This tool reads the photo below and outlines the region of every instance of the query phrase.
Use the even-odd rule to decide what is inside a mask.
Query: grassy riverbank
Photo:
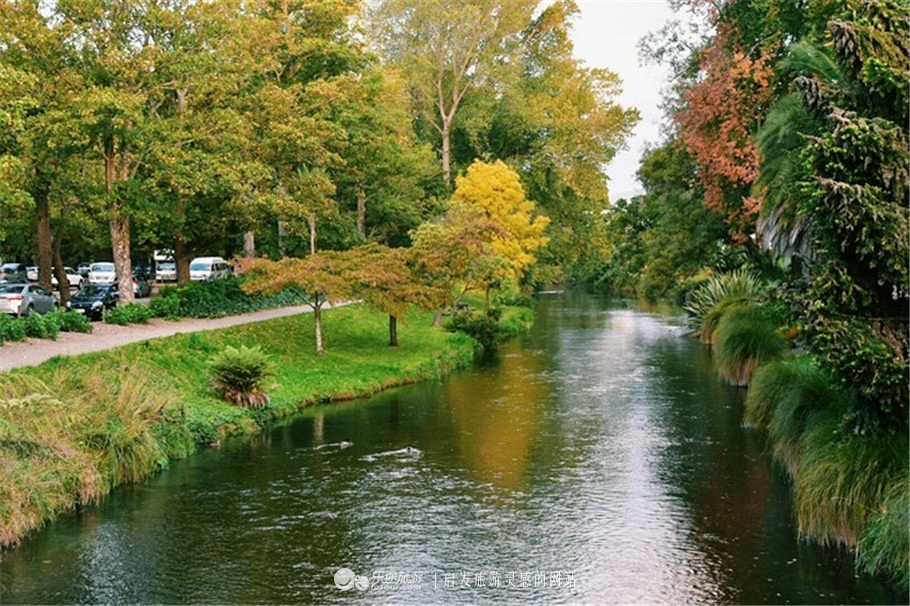
[[[117,485],[140,481],[166,467],[170,461],[231,436],[255,433],[270,421],[290,415],[311,403],[366,396],[392,386],[439,377],[472,361],[473,345],[468,337],[431,328],[432,314],[414,313],[399,323],[399,347],[392,348],[387,345],[388,317],[356,305],[327,311],[324,318],[325,356],[315,356],[312,313],[303,315],[140,342],[104,352],[52,359],[40,366],[15,370],[4,375],[0,389],[0,490],[0,546],[15,544],[28,532],[54,519],[60,512],[97,501]],[[243,409],[220,401],[210,388],[208,361],[226,346],[258,345],[269,354],[272,374],[265,384],[272,403],[262,410]]]

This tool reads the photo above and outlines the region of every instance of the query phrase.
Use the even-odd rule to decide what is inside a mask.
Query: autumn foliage
[[[752,134],[772,99],[771,83],[774,74],[769,57],[763,54],[755,58],[732,46],[722,29],[700,56],[701,79],[683,94],[684,105],[677,118],[681,127],[681,136],[699,169],[699,179],[704,191],[706,205],[723,217],[734,239],[743,240],[751,233],[761,206],[761,199],[744,195],[759,173],[759,158]]]

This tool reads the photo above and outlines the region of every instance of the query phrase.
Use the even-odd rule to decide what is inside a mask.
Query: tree
[[[443,176],[446,186],[452,182],[452,133],[462,101],[469,92],[479,86],[499,86],[514,75],[511,67],[513,51],[538,4],[538,0],[471,0],[455,3],[438,0],[383,0],[376,3],[367,13],[375,43],[389,60],[407,78],[412,94],[416,114],[438,135]]]
[[[272,261],[264,259],[240,259],[237,272],[246,276],[242,289],[249,293],[275,293],[290,289],[305,296],[314,313],[314,331],[316,354],[321,355],[325,353],[322,330],[322,310],[325,305],[339,303],[351,299],[355,288],[347,275],[348,261],[342,253],[334,251],[322,251],[304,258],[285,258],[278,261]]]
[[[534,203],[526,199],[517,173],[500,161],[490,164],[477,161],[458,179],[448,212],[442,220],[421,225],[413,235],[415,255],[418,260],[417,273],[426,283],[437,286],[437,304],[441,307],[458,302],[467,292],[483,288],[489,301],[490,290],[498,285],[516,286],[524,273],[536,260],[535,252],[548,241],[543,233],[550,220],[546,216],[534,214]],[[442,316],[437,313],[436,324]]]

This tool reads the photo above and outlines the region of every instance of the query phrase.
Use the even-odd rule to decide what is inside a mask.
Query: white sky
[[[620,152],[608,167],[610,200],[614,201],[634,195],[643,191],[635,176],[639,165],[641,155],[648,143],[658,143],[661,139],[660,127],[662,115],[658,106],[661,99],[661,91],[667,83],[667,71],[650,63],[640,65],[637,44],[644,35],[657,30],[674,17],[674,13],[664,0],[577,0],[581,13],[574,23],[572,36],[576,54],[588,67],[605,68],[618,74],[622,82],[623,93],[616,99],[621,106],[637,108],[642,117],[628,141],[628,150]]]

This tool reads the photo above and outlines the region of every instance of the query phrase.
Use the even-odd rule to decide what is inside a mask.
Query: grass
[[[431,328],[432,314],[413,313],[401,320],[398,347],[387,346],[387,316],[356,305],[326,311],[324,319],[325,356],[315,355],[312,313],[200,333],[185,334],[131,344],[120,348],[74,357],[57,357],[37,367],[17,369],[5,374],[0,385],[0,519],[0,546],[16,544],[27,532],[52,520],[60,512],[95,501],[119,484],[140,481],[168,465],[169,460],[187,456],[200,447],[232,436],[256,433],[269,421],[292,415],[307,404],[366,396],[388,387],[438,377],[471,361],[474,348],[468,337]],[[272,402],[262,409],[247,409],[226,403],[211,389],[210,361],[227,347],[259,347],[268,354],[273,375],[265,384]]]
[[[729,383],[736,386],[747,386],[758,364],[776,359],[783,355],[787,347],[786,342],[778,333],[773,323],[768,319],[764,310],[756,304],[747,303],[726,308],[717,326],[715,341],[715,358],[719,371]]]
[[[787,467],[793,480],[794,510],[800,534],[823,543],[841,543],[856,549],[858,567],[869,573],[889,575],[904,588],[910,587],[910,459],[910,437],[905,433],[872,432],[858,433],[847,431],[845,421],[853,400],[822,372],[808,355],[789,360],[772,362],[756,370],[747,395],[745,421],[767,431],[775,457]]]

